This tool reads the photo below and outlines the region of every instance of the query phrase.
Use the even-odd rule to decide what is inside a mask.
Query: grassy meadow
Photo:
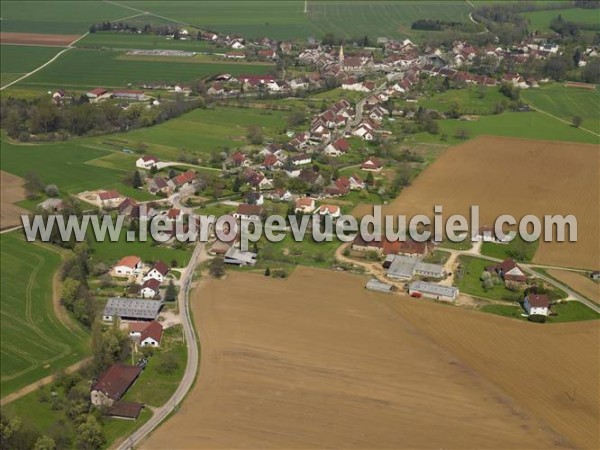
[[[553,84],[536,89],[522,90],[521,95],[524,101],[541,110],[570,122],[574,116],[580,116],[583,120],[582,127],[586,128],[600,134],[600,113],[598,105],[600,104],[600,91],[579,88],[569,87],[557,84]]]
[[[54,314],[53,303],[53,277],[61,262],[61,256],[57,251],[39,244],[26,242],[18,232],[1,234],[1,260],[0,269],[2,277],[0,318],[2,323],[1,367],[2,397],[20,388],[81,360],[88,355],[88,333],[78,326],[70,329],[61,323]]]
[[[131,165],[123,165],[119,168],[109,168],[98,166],[93,160],[111,154],[108,151],[88,146],[89,140],[80,139],[71,141],[56,143],[28,145],[18,145],[2,141],[1,163],[3,170],[22,177],[33,171],[37,173],[46,184],[56,184],[63,193],[76,194],[87,190],[106,189],[116,189],[123,194],[141,200],[153,198],[148,194],[125,185],[122,181],[134,168],[135,155],[127,155]]]
[[[226,72],[233,75],[246,74],[260,74],[267,73],[274,67],[269,65],[244,63],[237,64],[197,63],[154,59],[150,60],[137,60],[127,59],[122,52],[79,49],[73,49],[61,56],[59,60],[19,83],[25,87],[49,89],[65,88],[75,90],[84,90],[100,86],[107,88],[137,87],[144,83],[182,83]]]
[[[529,22],[529,30],[534,31],[551,32],[550,24],[553,19],[560,15],[563,19],[568,21],[593,26],[598,24],[599,18],[598,10],[577,8],[570,8],[572,9],[547,10],[528,12],[522,14]]]
[[[60,48],[52,47],[24,46],[8,45],[0,45],[0,66],[1,70],[0,77],[0,84],[3,86],[8,83],[31,71],[50,59],[60,51]]]
[[[110,32],[97,32],[88,35],[76,43],[76,47],[87,48],[137,49],[160,49],[203,52],[213,52],[217,48],[204,41],[198,41],[178,40],[168,39],[164,36],[160,36],[141,34]],[[222,48],[219,52],[225,52],[229,50]]]

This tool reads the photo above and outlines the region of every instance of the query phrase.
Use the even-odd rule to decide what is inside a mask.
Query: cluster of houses
[[[112,270],[112,274],[116,277],[126,277],[137,282],[131,286],[128,291],[130,295],[147,299],[152,298],[159,298],[161,285],[165,282],[168,273],[170,269],[167,264],[161,261],[157,261],[149,268],[145,274],[142,274],[144,266],[140,257],[131,255],[121,258],[115,265]]]

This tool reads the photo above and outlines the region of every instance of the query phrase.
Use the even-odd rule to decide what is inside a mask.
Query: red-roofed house
[[[149,170],[150,169],[155,166],[159,161],[159,159],[153,156],[148,155],[140,157],[136,161],[136,167]]]
[[[107,191],[103,191],[99,192],[98,197],[100,202],[102,206],[106,208],[111,208],[116,207],[126,198],[115,190],[109,190]]]
[[[129,325],[129,335],[137,341],[138,341],[141,347],[149,346],[154,347],[159,347],[161,341],[163,329],[162,325],[156,321],[152,321],[150,322],[131,322]]]
[[[340,217],[341,213],[340,207],[336,205],[321,205],[315,212],[315,214],[318,214],[322,216],[331,216],[332,218],[336,218]]]
[[[335,157],[339,156],[346,153],[350,148],[348,141],[344,138],[340,138],[335,141],[327,146],[324,151],[327,155]]]
[[[184,173],[176,176],[172,179],[172,180],[175,186],[175,187],[180,188],[189,186],[195,179],[196,178],[196,174],[193,170],[189,170]]]
[[[157,261],[152,267],[146,274],[143,279],[144,282],[150,279],[155,279],[161,283],[164,282],[166,276],[170,269],[165,263],[161,261]]]
[[[130,276],[136,274],[141,270],[142,264],[141,259],[137,256],[125,256],[115,265],[113,271],[116,276]]]
[[[525,297],[524,304],[525,309],[529,315],[539,315],[548,316],[549,312],[550,305],[549,298],[545,295],[541,295],[530,293]]]
[[[372,171],[379,172],[383,168],[383,164],[382,161],[375,157],[370,157],[368,160],[361,164],[361,169],[367,171]]]
[[[491,272],[497,273],[504,281],[510,281],[514,282],[523,283],[527,281],[527,277],[523,271],[513,259],[509,258],[496,265],[486,267],[486,271]]]
[[[159,290],[161,283],[157,279],[151,278],[144,282],[140,290],[141,296],[145,298],[151,298],[155,297],[159,294]]]
[[[310,214],[315,208],[315,199],[308,197],[298,198],[295,202],[295,207],[294,212],[297,213]]]

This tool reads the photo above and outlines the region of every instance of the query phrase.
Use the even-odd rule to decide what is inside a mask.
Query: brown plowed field
[[[542,264],[592,269],[597,269],[600,253],[600,189],[598,183],[600,171],[600,150],[596,145],[490,137],[484,136],[448,149],[390,204],[384,208],[384,214],[404,214],[409,217],[416,214],[426,214],[432,217],[434,205],[442,205],[444,218],[454,214],[468,215],[470,205],[480,205],[481,225],[492,225],[499,214],[510,214],[518,220],[525,215],[533,214],[540,218],[547,214],[574,215],[578,221],[578,241],[574,243],[541,242],[533,261]],[[357,208],[354,214],[363,215],[371,209],[365,205]]]
[[[587,275],[565,270],[552,269],[548,269],[547,272],[551,276],[570,287],[575,291],[589,299],[600,304],[600,285],[591,280]]]
[[[27,33],[3,32],[0,35],[0,43],[5,44],[39,45],[40,46],[67,46],[81,36],[78,35],[65,35],[45,34]]]
[[[287,281],[275,280],[248,273],[231,273],[225,281],[204,280],[191,301],[202,348],[199,378],[179,410],[141,445],[147,449],[328,448],[451,448],[469,449],[593,447],[598,441],[598,348],[597,323],[543,326],[411,299],[365,291],[363,277],[299,267]],[[567,398],[574,386],[578,388],[573,402]]]
[[[3,229],[16,226],[21,225],[20,214],[28,214],[28,211],[14,204],[16,201],[24,200],[26,196],[25,189],[23,188],[24,180],[17,176],[0,170],[0,191],[1,195],[0,210],[0,229]]]

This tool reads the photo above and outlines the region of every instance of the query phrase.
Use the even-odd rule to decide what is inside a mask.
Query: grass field
[[[172,248],[167,245],[153,245],[153,241],[149,240],[145,242],[138,241],[126,242],[126,229],[121,234],[120,238],[118,242],[113,242],[107,239],[99,243],[91,238],[90,245],[94,259],[103,261],[109,264],[114,264],[123,257],[129,255],[134,255],[138,256],[145,262],[150,262],[160,260],[170,266],[172,260],[177,261],[177,266],[182,267],[188,264],[191,251],[187,249],[178,249]]]
[[[416,19],[431,18],[468,22],[468,14],[471,9],[465,2],[454,1],[444,2],[392,1],[366,2],[344,1],[308,1],[308,14],[304,14],[304,2],[299,0],[281,2],[263,1],[241,1],[236,1],[191,3],[183,1],[174,1],[164,2],[148,1],[122,2],[128,5],[189,23],[195,26],[227,33],[239,33],[247,37],[258,38],[266,35],[275,39],[301,38],[311,36],[320,37],[329,32],[346,38],[368,36],[372,39],[381,36],[398,37],[419,36],[410,30],[410,26]]]
[[[134,12],[125,8],[105,2],[93,1],[58,1],[54,2],[40,1],[2,1],[2,19],[0,23],[0,29],[4,32],[42,33],[57,34],[82,34],[89,30],[90,24],[134,15]]]
[[[146,82],[162,82],[169,83],[186,82],[225,72],[235,75],[244,74],[259,74],[266,73],[274,67],[258,64],[192,64],[183,62],[161,61],[138,61],[118,59],[124,52],[75,49],[64,54],[54,63],[19,83],[26,87],[36,87],[46,89],[66,88],[78,90],[92,88],[98,86],[109,88],[126,87],[130,85],[136,87]]]
[[[66,367],[84,358],[89,352],[87,344],[88,334],[78,326],[72,330],[63,325],[54,314],[53,303],[53,277],[61,262],[60,254],[48,248],[32,243],[25,242],[17,231],[0,236],[1,250],[2,300],[0,312],[2,325],[1,356],[1,369],[2,397],[43,377],[55,373],[58,369]]]
[[[583,120],[582,127],[589,129],[600,134],[600,115],[598,107],[600,103],[600,91],[562,86],[562,85],[555,84],[535,89],[523,90],[521,95],[524,101],[540,109],[570,122],[574,116],[580,116]]]
[[[534,31],[551,32],[550,24],[553,19],[560,15],[565,20],[580,24],[597,25],[600,18],[598,10],[593,9],[574,8],[570,9],[551,10],[527,12],[521,15],[529,20],[529,31]]]
[[[53,57],[61,49],[50,47],[22,46],[9,45],[0,45],[1,73],[1,80],[0,82],[2,86],[26,73],[31,71]]]
[[[456,283],[461,292],[479,297],[496,300],[517,301],[521,300],[522,294],[518,292],[513,292],[507,289],[502,282],[488,289],[484,289],[482,285],[481,276],[487,266],[494,265],[490,261],[470,256],[461,255],[459,258],[459,263],[462,269],[462,278],[458,279]]]
[[[492,114],[496,104],[501,102],[507,98],[500,93],[497,87],[490,88],[477,88],[451,89],[441,93],[435,94],[428,98],[419,99],[418,105],[427,108],[435,109],[446,113],[452,103],[458,105],[462,114],[485,115]]]
[[[81,139],[54,144],[24,145],[17,145],[2,141],[2,148],[1,161],[3,170],[23,177],[34,170],[46,184],[57,184],[63,193],[77,193],[88,190],[103,189],[116,189],[123,194],[141,200],[146,200],[152,197],[145,192],[131,188],[122,183],[128,171],[133,171],[135,157],[130,154],[131,166],[122,166],[119,170],[101,167],[93,163],[93,160],[111,154],[107,151],[86,146],[87,140]]]
[[[198,109],[176,119],[154,127],[136,130],[125,134],[115,135],[119,138],[131,143],[143,143],[149,145],[149,151],[155,153],[158,157],[171,158],[176,158],[183,150],[206,154],[221,151],[223,147],[235,148],[247,145],[246,135],[248,126],[255,125],[262,127],[265,137],[272,138],[282,133],[285,128],[288,113],[256,109],[232,108]]]
[[[526,242],[517,234],[513,240],[507,244],[497,244],[489,242],[482,242],[481,254],[484,255],[500,259],[512,258],[524,262],[531,261],[533,258],[540,242],[537,241],[533,242]],[[521,258],[516,258],[513,256],[514,252],[522,253],[523,257]]]
[[[522,138],[527,139],[540,139],[556,141],[576,142],[598,144],[598,137],[564,123],[538,112],[506,112],[499,115],[481,116],[475,121],[464,121],[453,119],[440,120],[440,134],[434,135],[427,133],[419,133],[408,137],[417,142],[431,142],[440,143],[440,135],[445,134],[448,139],[445,143],[457,144],[463,141],[455,137],[457,130],[465,129],[469,138],[485,135],[490,135]]]
[[[163,36],[158,36],[142,34],[102,32],[98,32],[88,35],[76,43],[76,47],[89,48],[99,48],[103,47],[117,49],[121,48],[126,49],[163,49],[202,52],[217,52],[224,53],[229,50],[225,48],[218,49],[206,41],[198,41],[178,40],[168,39]]]

